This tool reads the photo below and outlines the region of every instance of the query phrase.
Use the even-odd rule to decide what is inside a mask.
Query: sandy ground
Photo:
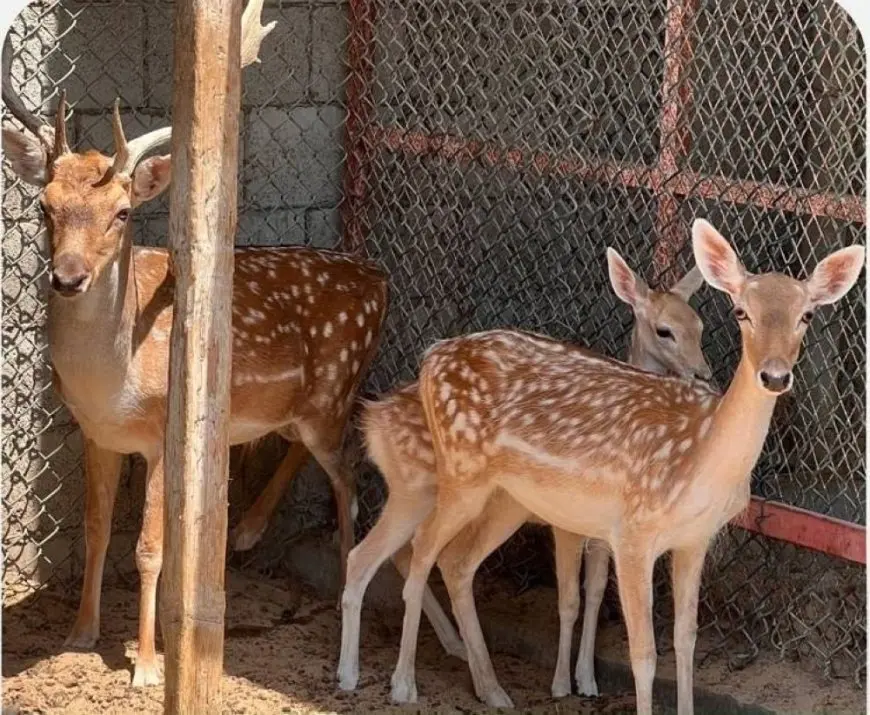
[[[331,713],[492,713],[475,699],[465,663],[445,655],[424,618],[417,662],[419,704],[406,707],[392,706],[389,699],[389,679],[397,656],[402,614],[366,608],[363,613],[360,686],[354,694],[337,691],[334,679],[340,635],[340,616],[332,599],[319,598],[312,590],[279,580],[264,581],[232,571],[228,575],[227,631],[223,693],[225,713],[288,713],[309,715]],[[126,713],[162,713],[162,688],[135,690],[129,687],[136,642],[137,594],[133,588],[115,587],[104,593],[102,637],[96,653],[63,652],[62,642],[75,614],[77,593],[46,592],[6,608],[3,614],[3,715]],[[844,681],[831,681],[771,657],[761,657],[750,666],[736,673],[721,661],[708,659],[695,673],[696,686],[786,713],[865,713],[865,693]],[[611,691],[596,700],[577,697],[555,700],[549,696],[551,668],[494,651],[493,660],[503,685],[522,713],[633,713],[633,693]],[[555,648],[557,621],[554,589],[536,588],[517,596],[503,585],[482,588],[478,598],[482,614]],[[598,635],[598,657],[625,662],[625,630],[618,621],[603,621]],[[673,679],[673,652],[660,656],[658,675]]]
[[[306,588],[284,588],[233,573],[229,576],[224,691],[224,713],[290,713],[295,714],[395,712],[408,713],[492,713],[475,699],[465,663],[445,655],[427,623],[423,623],[417,665],[419,704],[407,707],[391,706],[389,698],[389,678],[396,659],[401,629],[400,615],[364,611],[360,687],[351,695],[336,690],[334,676],[339,645],[340,617],[333,601],[323,601]],[[136,592],[117,587],[104,593],[101,642],[94,653],[62,652],[63,639],[75,613],[75,594],[46,593],[6,609],[3,615],[3,713],[86,715],[97,713],[162,713],[162,688],[132,689],[129,685],[136,640]],[[502,680],[521,712],[550,713],[617,713],[633,711],[633,698],[621,693],[592,701],[574,696],[557,702],[548,696],[552,672],[514,657],[495,654],[494,661]]]

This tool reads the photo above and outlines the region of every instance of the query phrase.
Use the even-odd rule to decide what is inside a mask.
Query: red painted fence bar
[[[691,144],[691,138],[686,119],[691,106],[692,88],[687,73],[694,53],[691,40],[691,29],[697,9],[697,0],[667,0],[664,45],[664,70],[662,86],[662,109],[659,126],[660,148],[657,168],[659,177],[677,177],[680,165],[685,163]],[[668,284],[674,282],[675,257],[688,238],[686,229],[679,220],[680,203],[676,195],[674,184],[669,181],[657,195],[658,205],[655,234],[657,238],[653,260],[656,274]]]
[[[732,524],[765,536],[831,555],[846,560],[866,565],[866,530],[864,526],[778,502],[769,501],[753,496],[747,510],[741,515],[733,520]]]
[[[365,252],[365,238],[368,232],[365,203],[367,189],[368,149],[366,128],[374,109],[372,94],[372,83],[374,67],[374,37],[375,11],[373,0],[350,0],[348,8],[349,33],[347,43],[347,54],[349,70],[346,87],[347,99],[347,113],[345,125],[345,142],[346,158],[343,171],[343,200],[340,208],[343,230],[340,248],[360,255]]]
[[[659,168],[587,158],[577,155],[571,156],[503,147],[498,144],[448,135],[429,135],[393,127],[372,126],[366,130],[368,146],[411,156],[430,156],[461,163],[482,162],[490,166],[517,170],[531,168],[543,174],[572,177],[604,184],[616,184],[631,188],[642,188],[658,193],[664,190],[677,195],[690,196],[737,204],[751,205],[799,214],[825,217],[862,224],[866,223],[865,197],[820,192],[767,182],[741,181],[721,176],[705,176],[697,172],[684,170],[675,175],[664,174]]]

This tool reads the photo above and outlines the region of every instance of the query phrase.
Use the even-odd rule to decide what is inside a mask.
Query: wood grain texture
[[[220,711],[225,601],[224,581],[227,528],[227,500],[233,247],[237,216],[238,117],[240,106],[240,30],[241,0],[178,0],[175,11],[175,54],[173,111],[173,172],[170,199],[170,249],[177,281],[170,358],[168,422],[166,436],[164,573],[161,594],[161,616],[165,645],[165,713],[200,713]]]

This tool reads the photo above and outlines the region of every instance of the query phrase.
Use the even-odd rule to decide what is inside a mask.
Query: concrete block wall
[[[277,26],[261,46],[260,62],[244,71],[240,140],[238,245],[310,245],[335,248],[341,236],[339,210],[344,150],[344,91],[347,0],[266,0],[262,23],[277,21]],[[81,440],[78,430],[53,393],[44,333],[47,256],[36,190],[19,182],[4,165],[3,398],[6,418],[3,434],[3,456],[8,471],[3,480],[5,581],[28,588],[56,577],[63,583],[77,584],[83,557]],[[174,3],[170,0],[36,0],[17,18],[8,38],[13,50],[12,74],[14,85],[29,106],[52,122],[59,89],[65,89],[73,111],[67,130],[74,147],[112,153],[111,108],[116,96],[121,98],[122,118],[128,139],[171,122]],[[143,465],[135,459],[127,469],[118,495],[108,577],[134,568],[130,554],[136,538],[141,510]],[[168,201],[165,195],[136,210],[136,243],[165,246],[168,232]],[[306,482],[326,491],[325,482],[311,468],[296,489],[304,491]],[[266,476],[277,456],[256,460],[257,471]],[[242,502],[251,500],[246,486]]]

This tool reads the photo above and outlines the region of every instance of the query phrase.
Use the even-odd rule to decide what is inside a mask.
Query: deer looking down
[[[51,275],[47,335],[56,389],[84,433],[86,489],[85,522],[86,561],[80,608],[66,645],[90,649],[98,639],[101,584],[122,455],[139,452],[146,458],[148,469],[142,528],[135,553],[140,579],[139,640],[132,685],[156,684],[160,679],[154,641],[156,598],[163,548],[163,458],[174,285],[167,249],[133,247],[132,210],[160,194],[170,182],[170,156],[142,157],[169,139],[169,128],[126,142],[116,102],[113,120],[115,154],[112,158],[95,151],[71,152],[66,139],[65,102],[62,94],[53,132],[28,111],[4,79],[4,100],[28,131],[3,128],[4,149],[13,170],[22,180],[43,188],[40,196],[50,240]],[[329,475],[336,499],[343,562],[353,542],[354,481],[342,448],[345,427],[362,376],[375,352],[388,298],[385,275],[373,265],[332,252],[298,248],[236,249],[233,283],[233,336],[230,443],[245,443],[274,431],[293,442],[273,481],[285,484],[309,451]],[[273,26],[260,27],[261,0],[251,0],[242,18],[242,65],[255,61],[260,43]]]
[[[367,585],[385,559],[392,555],[404,576],[412,553],[408,541],[416,528],[434,507],[438,482],[431,436],[426,426],[417,383],[409,384],[378,401],[365,404],[361,422],[370,457],[384,476],[390,495],[376,526],[349,554],[346,586],[343,595],[342,647],[338,675],[340,688],[354,689],[359,675],[359,634],[361,605]],[[610,282],[617,296],[633,308],[634,323],[631,335],[630,363],[656,373],[708,379],[711,373],[701,349],[703,325],[688,301],[704,280],[696,267],[668,291],[653,291],[628,266],[615,250],[607,249]],[[479,564],[526,521],[537,521],[533,514],[502,490],[495,491],[481,515],[452,541],[438,559],[454,605],[465,602],[474,611],[471,581]],[[555,698],[571,693],[570,657],[573,628],[579,612],[579,572],[585,538],[554,527],[560,622],[558,658],[551,690]],[[594,672],[594,642],[599,611],[608,576],[609,552],[599,543],[588,550],[586,566],[586,598],[581,644],[575,673],[580,694],[598,695]],[[467,652],[477,696],[493,707],[514,707],[498,682],[486,651]],[[459,641],[452,625],[427,586],[422,606],[443,644]]]
[[[439,342],[424,355],[418,389],[433,442],[438,486],[435,507],[416,532],[410,569],[403,593],[406,605],[400,654],[392,680],[392,699],[402,702],[416,699],[414,666],[421,599],[428,575],[443,548],[482,512],[494,490],[500,489],[553,527],[607,542],[614,556],[621,604],[626,623],[639,715],[651,715],[656,656],[652,620],[652,577],[654,561],[663,553],[671,551],[679,715],[693,713],[692,676],[700,576],[707,549],[713,534],[748,505],[750,476],[765,441],[777,396],[792,388],[794,365],[814,310],[838,300],[856,283],[864,261],[864,247],[854,246],[837,251],[820,262],[809,279],[800,281],[778,273],[748,274],[727,241],[707,221],[697,220],[693,226],[694,258],[708,284],[731,297],[742,338],[742,355],[729,389],[721,397],[700,384],[645,372],[570,345],[531,334],[505,330],[480,333]],[[486,647],[467,602],[454,602],[455,614],[469,653]]]

